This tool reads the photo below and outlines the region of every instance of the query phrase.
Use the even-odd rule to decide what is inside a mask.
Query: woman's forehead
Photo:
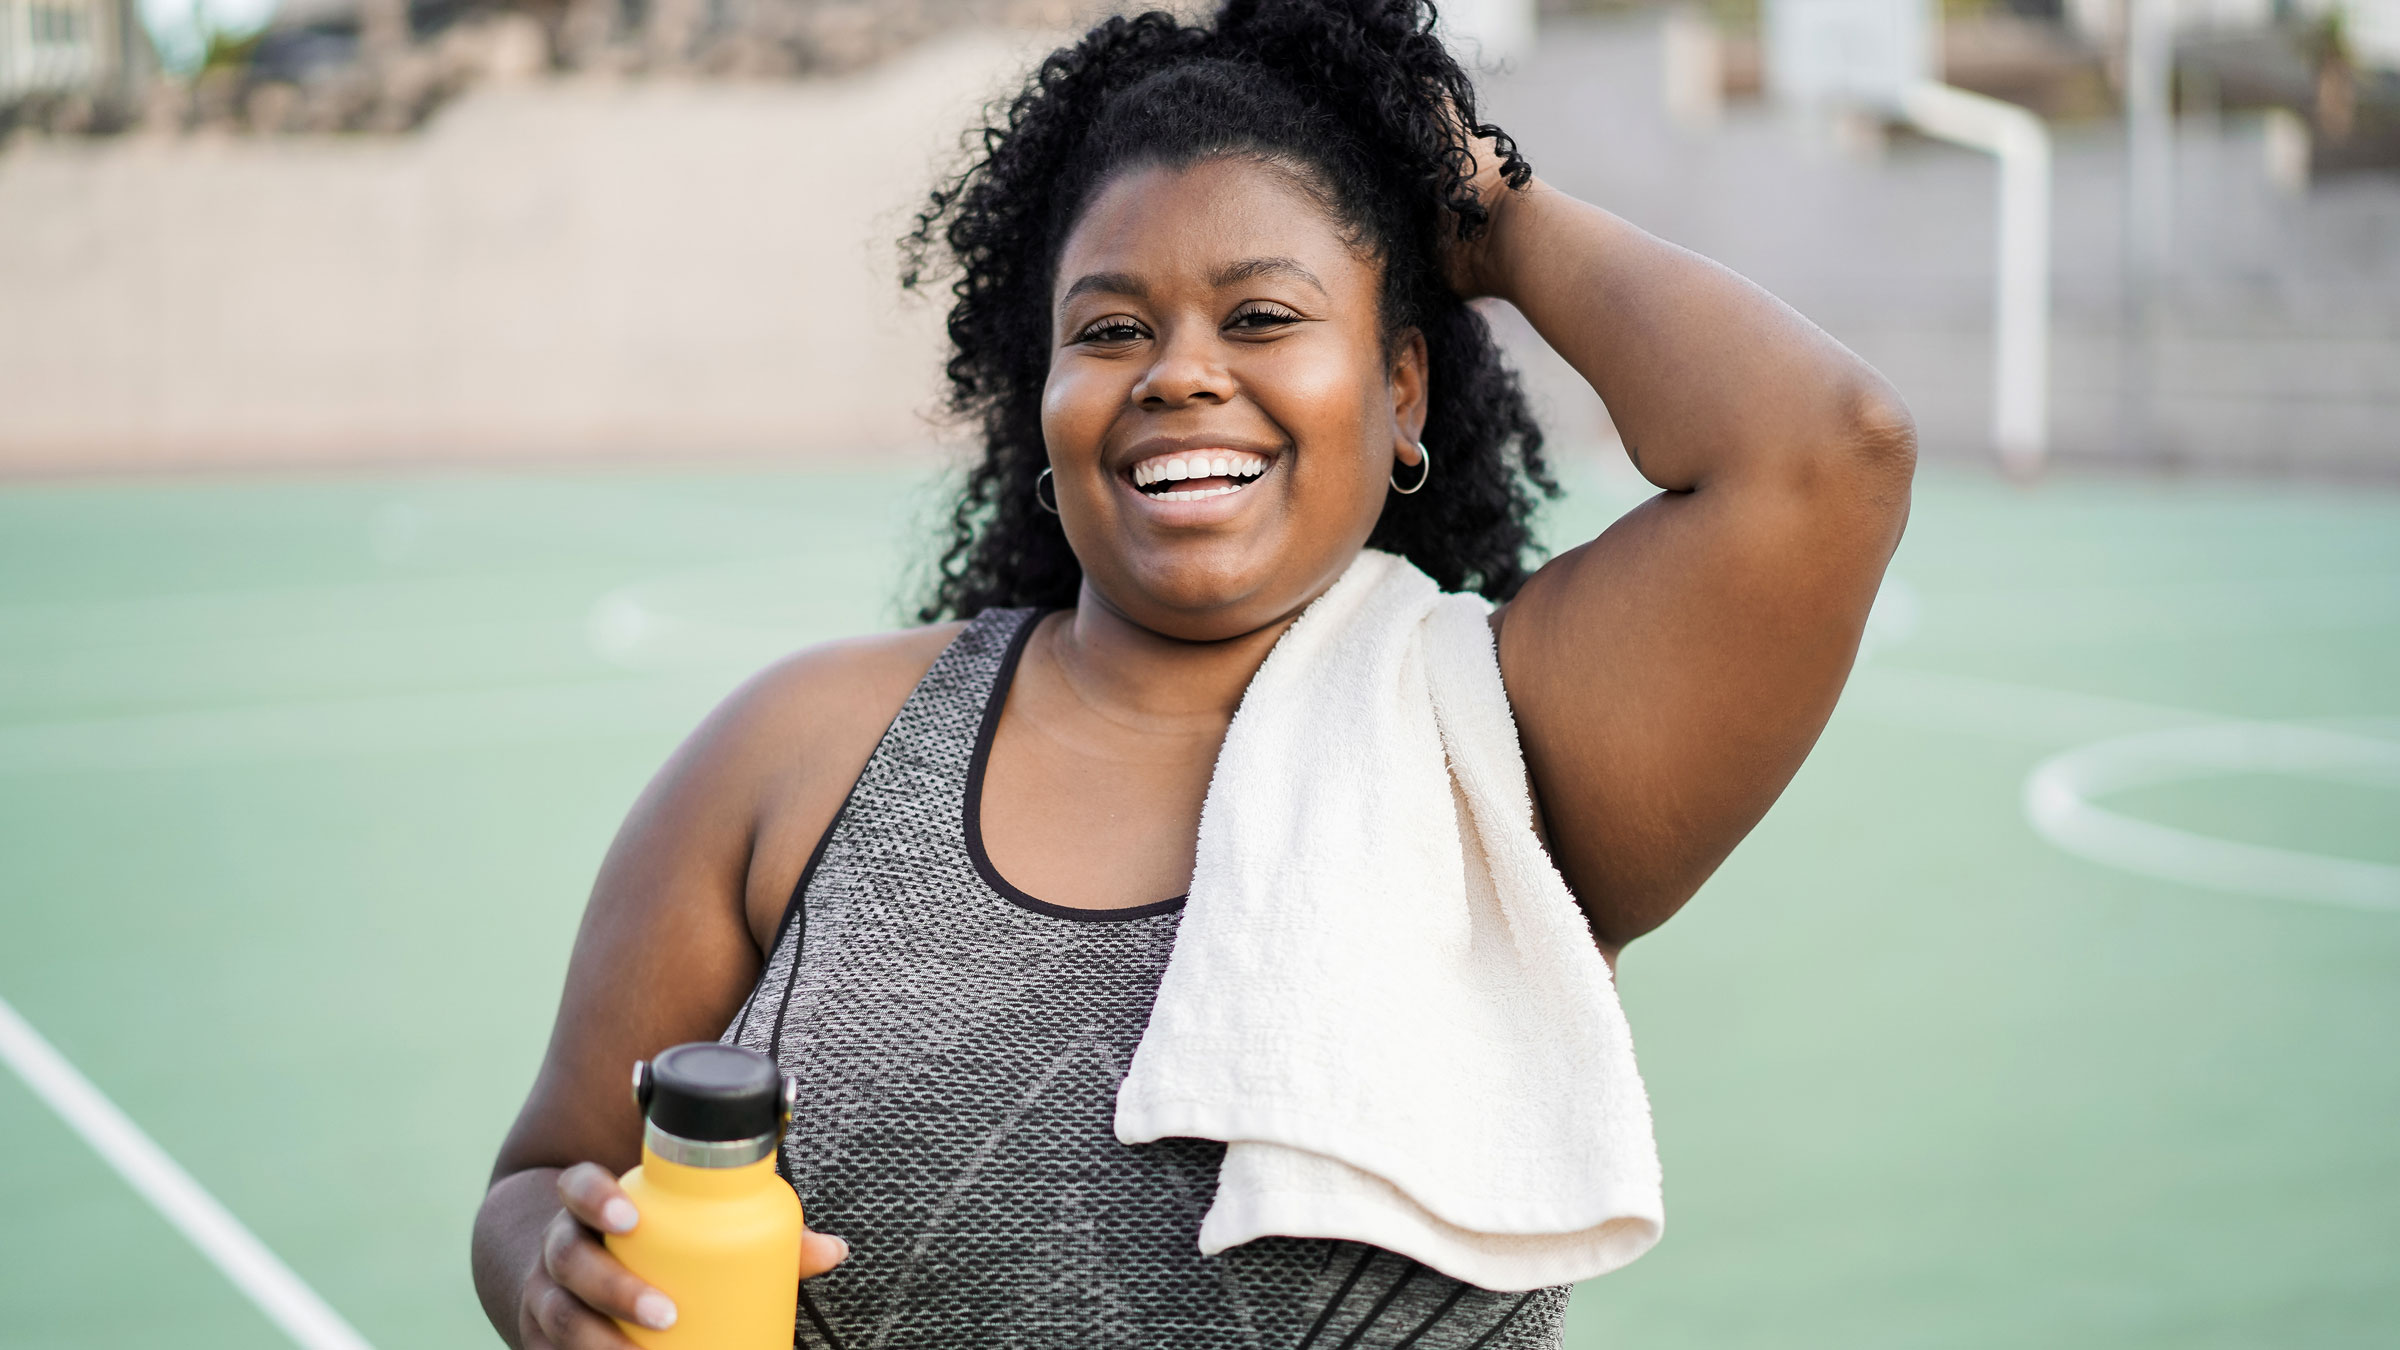
[[[1262,280],[1292,284],[1332,298],[1344,290],[1374,283],[1374,269],[1329,216],[1323,200],[1296,181],[1293,172],[1247,159],[1218,158],[1185,168],[1147,166],[1118,175],[1097,191],[1066,239],[1055,278],[1058,303],[1091,290],[1137,295],[1164,286],[1220,288]]]

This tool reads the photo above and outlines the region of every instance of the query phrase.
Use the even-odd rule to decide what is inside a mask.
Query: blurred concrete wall
[[[1040,40],[1026,34],[965,33],[856,78],[777,84],[559,83],[479,91],[411,137],[19,141],[0,154],[0,470],[45,471],[236,464],[855,451],[924,443],[938,375],[939,306],[899,297],[893,244],[983,99],[1011,81]]]
[[[857,77],[780,83],[556,82],[474,93],[416,136],[17,142],[0,153],[0,473],[226,465],[874,452],[932,441],[942,304],[898,295],[893,243],[984,99],[1007,89],[1056,35],[969,31]],[[2175,266],[2147,355],[2124,343],[2120,277],[2121,138],[2104,122],[2059,130],[2053,435],[2060,459],[2400,478],[2400,181],[2363,175],[2291,196],[2271,183],[2255,127],[2188,124],[2181,145]],[[1551,181],[1749,274],[1887,371],[1916,411],[1928,454],[1979,458],[1987,449],[1994,171],[1983,157],[1903,138],[1870,159],[1812,146],[1760,107],[1700,128],[1669,119],[1658,15],[1546,23],[1540,43],[1486,83],[1489,105]],[[1497,317],[1564,447],[1611,438],[1599,400],[1503,306]],[[2149,365],[2148,448],[2127,454],[2122,430],[2131,357]]]

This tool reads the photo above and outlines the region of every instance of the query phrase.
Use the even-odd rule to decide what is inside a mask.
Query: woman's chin
[[[1206,642],[1235,639],[1286,619],[1322,588],[1286,574],[1286,569],[1260,567],[1256,559],[1272,551],[1239,547],[1175,549],[1182,557],[1147,559],[1098,589],[1109,606],[1144,629],[1182,641]]]
[[[1116,608],[1137,624],[1159,635],[1183,641],[1208,642],[1236,638],[1266,625],[1282,616],[1254,603],[1255,596],[1236,587],[1178,586],[1158,589],[1146,588]]]

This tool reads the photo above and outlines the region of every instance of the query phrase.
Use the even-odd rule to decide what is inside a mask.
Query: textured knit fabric
[[[983,851],[978,818],[984,764],[1009,681],[1037,615],[1016,609],[982,614],[939,656],[882,739],[804,873],[759,983],[723,1039],[767,1052],[799,1081],[799,1106],[780,1159],[815,1228],[847,1238],[854,1254],[842,1267],[802,1284],[796,1343],[811,1350],[955,1350],[959,1347],[1091,1350],[1492,1350],[1560,1345],[1567,1287],[1499,1294],[1461,1283],[1394,1254],[1354,1243],[1270,1236],[1203,1258],[1196,1235],[1215,1188],[1224,1145],[1190,1138],[1124,1146],[1113,1135],[1115,1096],[1146,1023],[1175,938],[1180,900],[1095,912],[1048,905],[1000,879]]]

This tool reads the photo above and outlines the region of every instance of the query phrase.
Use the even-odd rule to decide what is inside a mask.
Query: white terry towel
[[[1208,1255],[1268,1234],[1370,1242],[1479,1287],[1512,1291],[1589,1278],[1627,1264],[1655,1244],[1664,1226],[1661,1181],[1647,1099],[1612,977],[1577,905],[1535,835],[1523,761],[1481,598],[1444,592],[1405,559],[1370,549],[1285,632],[1247,688],[1216,763],[1201,819],[1194,879],[1153,1013],[1117,1099],[1116,1136],[1127,1145],[1175,1136],[1221,1139],[1230,1145],[1198,1245]]]

